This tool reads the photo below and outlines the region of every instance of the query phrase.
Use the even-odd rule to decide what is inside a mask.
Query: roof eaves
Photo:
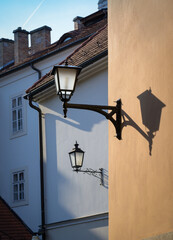
[[[54,85],[55,81],[53,78],[51,81],[47,82],[41,86],[35,89],[30,91],[31,92],[26,93],[26,95],[24,95],[24,99],[27,99],[31,97],[31,98],[38,94],[39,93],[50,87]]]

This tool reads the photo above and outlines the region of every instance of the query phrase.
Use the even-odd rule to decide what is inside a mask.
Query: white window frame
[[[26,120],[26,102],[23,98],[23,93],[19,93],[19,94],[14,95],[10,97],[10,139],[22,136],[26,134],[27,132],[27,130],[26,125],[27,127]],[[18,100],[20,99],[21,101],[21,105],[18,104]],[[16,130],[14,130],[14,124],[16,124]],[[14,105],[14,100],[16,103],[16,105]],[[15,119],[14,121],[14,117],[15,115]]]
[[[25,205],[28,205],[28,171],[26,167],[23,168],[15,169],[11,171],[11,191],[12,207],[17,207]],[[23,173],[23,177],[21,177],[22,175]]]

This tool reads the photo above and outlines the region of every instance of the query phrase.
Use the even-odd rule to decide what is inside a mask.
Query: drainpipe
[[[34,66],[32,62],[30,65],[32,69],[36,71],[37,73],[38,71],[38,81],[41,77],[41,71]]]
[[[29,95],[29,106],[37,111],[39,115],[39,142],[40,160],[40,175],[41,199],[41,230],[40,232],[42,236],[42,240],[45,240],[45,212],[44,189],[44,174],[43,157],[43,142],[42,125],[42,112],[40,108],[34,105],[33,106],[32,100],[32,96]],[[33,70],[37,71],[38,75],[38,79],[42,78],[41,77],[41,71],[38,69],[32,64],[30,65]]]

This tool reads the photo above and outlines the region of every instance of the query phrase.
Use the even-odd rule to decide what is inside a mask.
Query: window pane
[[[21,107],[18,111],[18,119],[21,119],[22,117],[22,109]]]
[[[16,115],[16,110],[15,110],[13,111],[12,112],[12,121],[15,121],[17,116]]]
[[[14,174],[13,177],[13,181],[14,183],[18,181],[18,174]]]
[[[22,104],[22,97],[18,97],[18,106],[21,106]]]
[[[13,123],[13,132],[16,132],[17,130],[17,122],[15,120]]]
[[[21,130],[22,130],[22,119],[18,120],[18,131]]]
[[[24,192],[20,192],[20,200],[24,200]]]
[[[19,174],[19,181],[25,180],[24,179],[24,173],[22,172],[20,173]]]
[[[19,190],[20,192],[24,191],[24,183],[20,183],[22,184],[19,184]]]
[[[14,196],[14,201],[17,201],[18,199],[18,193],[14,193],[13,198]]]
[[[20,195],[20,200],[23,200],[24,198],[24,183],[21,183],[19,186],[20,191],[19,189],[20,192],[19,197]]]
[[[18,184],[15,184],[13,185],[14,193],[16,193],[18,192]]]
[[[12,102],[12,108],[15,108],[16,106],[16,99],[13,99]]]

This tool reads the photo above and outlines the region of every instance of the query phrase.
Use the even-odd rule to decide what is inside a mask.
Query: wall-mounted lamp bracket
[[[85,170],[75,169],[72,171],[79,172],[88,173],[88,174],[99,178],[101,182],[100,181],[100,185],[104,186],[102,185],[104,185],[103,174],[103,168],[100,168],[98,172],[98,170],[88,169]],[[99,174],[99,177],[96,175]]]
[[[111,121],[115,128],[116,132],[116,136],[120,141],[121,139],[121,99],[120,99],[116,101],[117,105],[115,106],[110,106],[96,105],[78,104],[69,103],[65,101],[63,104],[64,118],[68,117],[67,116],[67,109],[69,108],[78,109],[89,110],[97,112],[103,115],[109,120]],[[113,118],[114,114],[116,114],[116,119]],[[106,110],[111,110],[108,112],[104,110]]]

